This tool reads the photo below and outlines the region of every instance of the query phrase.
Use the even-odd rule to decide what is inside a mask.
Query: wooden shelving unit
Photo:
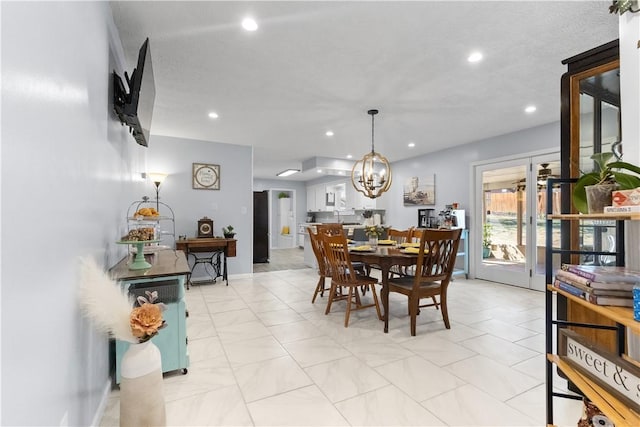
[[[547,313],[546,317],[547,349],[547,425],[553,425],[553,397],[569,397],[553,391],[552,366],[556,366],[572,384],[576,386],[582,394],[594,403],[617,427],[626,426],[640,426],[640,414],[630,408],[588,376],[575,367],[562,356],[554,354],[552,338],[552,327],[562,325],[565,320],[557,319],[557,313],[552,312],[552,294],[556,295],[581,306],[617,324],[618,336],[624,340],[627,330],[640,334],[640,322],[634,320],[632,308],[622,307],[597,305],[548,284],[546,291]],[[640,213],[613,214],[547,214],[547,280],[552,279],[552,271],[551,254],[563,251],[553,247],[550,238],[554,221],[604,220],[620,222],[640,220]],[[630,359],[624,354],[619,355],[633,363],[639,363]],[[582,325],[588,327],[597,327],[601,325]],[[623,342],[621,348],[625,347]]]
[[[598,407],[617,427],[626,426],[640,426],[640,415],[622,403],[614,396],[594,382],[587,376],[575,369],[560,356],[553,354],[547,354],[548,361],[554,364],[565,374],[568,379],[580,389],[582,393]]]
[[[551,214],[547,215],[547,219],[554,220],[608,220],[619,221],[636,220],[640,220],[640,213],[603,213],[599,214]]]
[[[640,322],[634,320],[632,309],[627,307],[607,306],[597,305],[555,287],[548,285],[547,288],[550,291],[555,292],[590,309],[591,310],[600,314],[607,318],[612,320],[624,326],[635,333],[640,335]]]

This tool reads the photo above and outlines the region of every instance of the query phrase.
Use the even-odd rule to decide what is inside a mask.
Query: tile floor
[[[187,293],[190,368],[186,376],[178,372],[165,374],[164,387],[168,425],[176,426],[401,426],[518,426],[545,425],[544,315],[544,297],[542,293],[482,281],[457,279],[450,286],[449,301],[452,329],[445,330],[439,311],[428,307],[419,315],[417,337],[410,337],[405,297],[391,294],[390,331],[386,334],[373,309],[352,313],[349,328],[343,328],[344,303],[336,303],[331,314],[324,316],[325,299],[310,303],[317,276],[313,269],[301,269],[254,274],[250,277],[232,277],[228,287],[221,284],[193,286]],[[557,425],[575,425],[581,414],[581,402],[555,398]],[[113,390],[100,426],[118,426],[119,392]]]

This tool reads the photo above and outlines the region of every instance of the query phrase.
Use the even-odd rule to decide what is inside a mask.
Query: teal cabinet
[[[457,275],[464,274],[466,279],[468,278],[469,264],[468,256],[469,250],[468,233],[468,229],[463,229],[461,233],[460,241],[457,254],[456,264],[452,275]]]
[[[186,375],[189,364],[186,329],[187,311],[184,297],[186,277],[190,271],[184,253],[180,251],[165,250],[148,257],[153,267],[146,270],[129,270],[127,264],[131,257],[126,257],[111,270],[112,277],[116,279],[124,292],[144,295],[145,290],[153,291],[157,289],[159,297],[158,301],[167,305],[163,315],[166,325],[152,340],[161,352],[163,373],[182,369]],[[129,346],[128,342],[116,340],[115,349],[116,383],[121,383],[121,364],[122,358]]]

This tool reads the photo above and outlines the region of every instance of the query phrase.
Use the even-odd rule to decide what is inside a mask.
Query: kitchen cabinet
[[[346,205],[348,209],[356,209],[360,210],[365,209],[376,209],[376,199],[371,199],[359,192],[355,189],[350,181],[348,181],[346,187]]]
[[[322,211],[326,211],[325,200],[326,196],[325,189],[325,184],[315,184],[307,187],[307,211],[311,212]]]
[[[342,210],[351,210],[376,209],[376,199],[371,199],[365,196],[354,188],[350,180],[343,180],[321,184],[311,185],[307,187],[307,211],[312,212]],[[332,194],[333,206],[327,206],[327,194]]]

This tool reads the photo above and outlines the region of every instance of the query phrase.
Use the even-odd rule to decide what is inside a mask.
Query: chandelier
[[[354,188],[369,198],[374,199],[380,196],[390,188],[392,178],[390,164],[386,158],[374,150],[374,117],[378,112],[378,110],[373,109],[368,111],[372,121],[371,152],[366,154],[363,158],[355,163],[352,170],[351,178]]]

